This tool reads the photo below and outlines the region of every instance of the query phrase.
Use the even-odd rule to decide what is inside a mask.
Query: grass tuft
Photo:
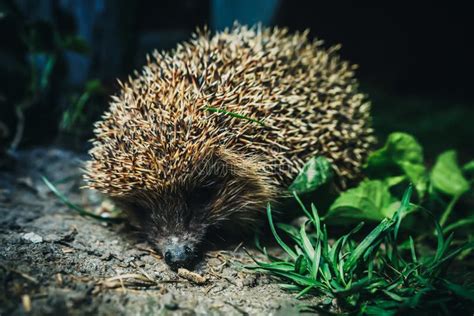
[[[350,232],[340,237],[333,242],[329,242],[326,226],[322,224],[316,208],[312,204],[310,213],[295,193],[296,199],[309,220],[298,229],[288,225],[274,225],[271,206],[267,206],[267,214],[271,230],[278,244],[289,255],[283,259],[267,256],[269,262],[263,262],[252,258],[256,264],[247,268],[266,272],[287,282],[281,285],[284,289],[296,292],[298,298],[309,295],[324,296],[337,301],[340,308],[350,313],[361,314],[393,315],[402,312],[411,312],[433,310],[437,313],[458,310],[466,311],[474,302],[474,293],[471,286],[463,286],[448,280],[446,272],[449,264],[463,251],[474,248],[474,243],[467,243],[457,249],[451,246],[452,234],[446,237],[439,223],[435,220],[437,244],[435,252],[421,255],[422,251],[417,251],[414,240],[411,235],[405,243],[398,243],[400,225],[406,214],[410,212],[410,200],[413,190],[411,185],[406,191],[398,209],[391,218],[385,218],[363,238],[359,241],[354,236],[363,227],[362,222]],[[282,230],[294,245],[290,247],[278,234],[277,227]],[[311,307],[328,311],[332,307],[325,304]]]

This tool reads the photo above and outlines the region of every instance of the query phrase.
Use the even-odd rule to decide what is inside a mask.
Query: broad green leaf
[[[378,180],[369,180],[360,183],[358,187],[346,191],[341,194],[331,206],[327,216],[337,220],[339,218],[366,219],[377,221],[379,221],[387,217],[392,217],[392,216],[396,210],[396,200],[391,195],[388,189],[388,185],[382,181]]]
[[[305,165],[299,174],[290,186],[289,189],[291,191],[296,191],[297,193],[301,193],[310,192],[315,190],[322,185],[326,183],[331,179],[333,174],[331,164],[325,157],[320,156],[311,158]]]
[[[446,194],[453,196],[457,196],[462,194],[469,190],[470,186],[468,181],[464,177],[457,161],[457,155],[455,151],[451,150],[443,153],[439,156],[432,171],[430,176],[433,187],[438,190]]]
[[[427,188],[427,172],[423,162],[423,149],[413,136],[405,133],[397,132],[390,134],[384,146],[380,149],[372,153],[368,158],[366,166],[366,170],[369,176],[381,179],[385,179],[389,177],[404,175],[413,183],[420,197],[423,197]]]

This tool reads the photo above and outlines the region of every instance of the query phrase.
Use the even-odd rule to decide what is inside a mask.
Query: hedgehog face
[[[141,191],[129,196],[115,199],[128,212],[133,222],[142,228],[148,239],[162,254],[167,264],[174,270],[180,267],[190,268],[197,262],[201,255],[202,245],[209,228],[218,229],[230,223],[234,232],[236,225],[246,228],[251,228],[259,214],[264,208],[263,202],[268,200],[269,194],[267,186],[262,184],[254,175],[249,163],[241,159],[226,161],[220,158],[207,160],[206,168],[196,168],[190,176],[176,177],[187,180],[183,182],[178,181],[159,191]]]
[[[210,221],[216,198],[221,189],[220,179],[213,179],[208,181],[199,183],[189,188],[180,188],[174,187],[160,193],[148,192],[132,200],[128,199],[122,200],[122,204],[132,218],[145,232],[147,238],[156,249],[161,252],[167,264],[174,270],[180,267],[191,268],[198,260],[201,253],[201,246],[208,227],[212,225]]]

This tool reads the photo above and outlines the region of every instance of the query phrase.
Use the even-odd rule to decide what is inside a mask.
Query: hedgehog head
[[[256,215],[249,213],[262,209],[262,205],[256,205],[270,197],[271,191],[259,178],[250,165],[251,160],[246,160],[234,155],[220,151],[194,162],[195,166],[188,170],[175,173],[174,181],[169,181],[158,188],[144,190],[134,189],[132,193],[117,196],[113,199],[129,214],[131,219],[145,232],[149,241],[161,252],[169,266],[175,269],[182,266],[188,267],[196,263],[201,253],[201,247],[209,228],[215,228],[231,224],[242,226],[252,226]]]

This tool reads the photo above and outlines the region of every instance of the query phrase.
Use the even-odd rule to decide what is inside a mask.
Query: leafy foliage
[[[356,187],[343,192],[332,201],[325,216],[326,220],[333,224],[345,224],[362,220],[379,221],[394,214],[400,202],[394,195],[396,188],[405,185],[413,184],[418,194],[417,204],[419,208],[428,207],[439,214],[439,220],[442,227],[446,224],[456,204],[471,188],[468,178],[473,168],[473,163],[469,162],[461,168],[458,163],[456,152],[451,150],[443,153],[439,156],[432,170],[428,170],[423,161],[423,149],[413,136],[398,132],[390,135],[383,147],[373,152],[368,158],[365,168],[366,179]],[[314,157],[308,161],[289,189],[299,194],[312,192],[332,180],[331,166],[328,160],[323,157]],[[444,202],[444,197],[439,194],[452,198],[449,202]],[[471,221],[463,221],[463,225],[470,225]]]
[[[451,150],[443,153],[439,156],[431,172],[430,178],[433,188],[451,196],[458,196],[463,194],[470,189],[470,185],[463,175],[462,171],[457,162],[457,155],[455,151]]]
[[[380,180],[365,180],[357,187],[343,192],[334,202],[329,209],[328,216],[334,218],[370,219],[369,220],[379,221],[387,217],[391,217],[397,209],[397,200],[390,194],[388,184]]]
[[[321,186],[326,183],[332,178],[333,174],[331,165],[329,161],[324,157],[319,156],[311,158],[305,165],[299,174],[293,182],[290,187],[289,186],[290,191],[294,191],[298,193],[302,193],[314,191]]]
[[[385,178],[396,175],[403,175],[407,177],[409,181],[414,184],[420,197],[423,197],[426,192],[427,186],[427,175],[426,168],[423,161],[423,149],[413,136],[403,133],[398,132],[390,134],[384,146],[380,149],[375,151],[369,156],[366,167],[366,171],[369,176],[376,178]]]

